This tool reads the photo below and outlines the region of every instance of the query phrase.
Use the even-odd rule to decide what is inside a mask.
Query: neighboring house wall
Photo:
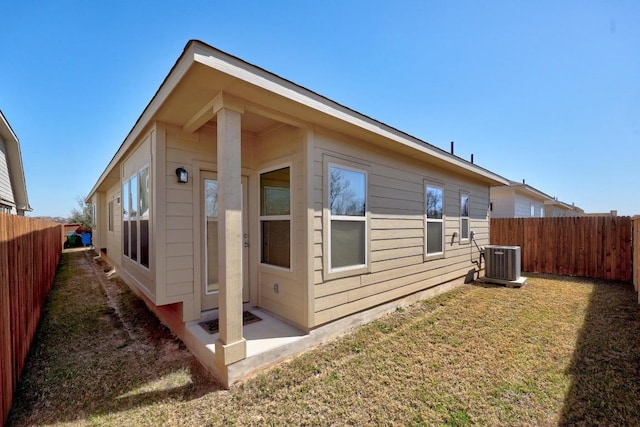
[[[495,188],[491,188],[491,203],[492,207],[491,214],[492,218],[510,218],[514,217],[515,207],[515,201],[513,195],[513,190],[506,188]]]
[[[15,214],[23,216],[25,212],[31,211],[28,200],[26,185],[19,142],[16,136],[1,110],[0,113],[0,212]]]
[[[514,213],[514,217],[519,218],[524,218],[531,217],[531,201],[527,198],[520,195],[516,194],[514,198],[515,209]]]
[[[4,141],[0,135],[0,212],[5,213],[16,214],[15,203],[11,181],[8,166],[8,160],[7,150]]]
[[[545,216],[556,217],[574,217],[581,216],[582,213],[578,211],[572,207],[568,205],[566,207],[561,205],[547,205],[545,209],[549,213]]]
[[[574,206],[561,202],[554,198],[526,184],[510,181],[509,186],[491,187],[491,195],[492,211],[491,216],[494,218],[517,218],[579,216],[583,214],[582,210]]]
[[[544,203],[540,201],[534,200],[525,196],[516,193],[514,198],[515,208],[515,218],[523,218],[538,217],[542,217],[544,212]]]

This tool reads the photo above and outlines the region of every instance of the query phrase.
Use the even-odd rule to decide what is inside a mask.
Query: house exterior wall
[[[257,172],[254,187],[258,189],[260,172],[273,168],[290,166],[291,204],[291,268],[288,270],[263,264],[258,264],[258,305],[278,315],[293,324],[304,329],[309,328],[307,298],[308,291],[306,254],[306,205],[305,198],[306,166],[303,157],[304,130],[284,125],[260,137],[256,145]],[[251,242],[257,247],[260,243],[259,230]],[[259,260],[261,254],[257,251],[255,255]],[[259,194],[254,199],[257,205],[259,198]]]
[[[10,210],[6,213],[16,214],[15,202],[8,166],[8,158],[7,149],[4,140],[0,136],[0,203],[4,208],[4,210]]]
[[[196,292],[195,279],[199,262],[196,258],[195,240],[198,224],[194,219],[198,207],[194,206],[199,186],[196,175],[194,162],[215,163],[215,134],[211,135],[208,141],[197,133],[192,135],[185,133],[179,128],[166,125],[165,174],[159,178],[164,180],[165,191],[164,200],[161,204],[165,214],[165,229],[156,231],[164,234],[165,247],[164,253],[157,261],[160,269],[157,275],[164,278],[160,290],[161,300],[166,303],[185,301],[192,301],[191,306],[195,305]],[[175,170],[180,167],[184,167],[190,175],[189,182],[182,184],[177,182]]]
[[[96,192],[93,196],[90,202],[92,211],[92,225],[91,229],[92,237],[92,244],[99,249],[106,247],[107,239],[106,232],[108,211],[107,210],[108,206],[105,200],[106,194],[105,192]]]
[[[203,266],[205,262],[201,247],[202,234],[201,172],[217,172],[217,136],[215,126],[206,126],[192,134],[184,132],[181,128],[163,124],[159,129],[159,140],[164,140],[163,144],[158,144],[157,150],[163,152],[158,157],[163,159],[162,168],[165,172],[158,178],[163,180],[164,192],[159,192],[159,209],[158,216],[165,222],[164,229],[158,226],[157,235],[164,243],[157,245],[158,255],[158,304],[165,304],[179,302],[184,302],[183,312],[184,320],[200,318],[201,306],[201,288],[203,284]],[[253,134],[243,133],[242,138],[242,175],[252,178],[255,174],[254,147],[255,143]],[[177,183],[175,169],[183,166],[189,172],[189,183]],[[255,216],[253,204],[249,203],[249,216]],[[255,275],[250,268],[252,276],[248,283],[255,283]],[[249,230],[251,235],[257,234],[256,230]],[[251,182],[248,190],[252,192]]]
[[[134,146],[120,164],[120,176],[121,182],[117,185],[122,189],[122,183],[130,179],[138,173],[142,168],[149,167],[152,171],[153,167],[151,160],[151,151],[155,136],[155,130],[153,129],[142,135]],[[120,262],[121,272],[130,284],[134,284],[137,288],[153,301],[156,301],[156,287],[154,265],[156,261],[153,257],[153,252],[150,253],[150,268],[146,268],[139,263],[133,261],[120,251],[115,251],[120,257]],[[155,229],[154,228],[156,213],[152,211],[150,217],[149,234],[149,247],[153,249]],[[124,222],[122,215],[122,209],[120,209],[120,247],[122,247],[122,229]],[[153,181],[151,184],[150,194],[152,199],[154,191]],[[106,197],[102,197],[102,205],[106,204]],[[111,194],[115,194],[116,190],[111,186]],[[102,227],[106,229],[106,221],[102,221]],[[123,198],[128,196],[121,194],[121,204]],[[117,244],[114,240],[112,247]]]
[[[530,204],[532,217],[540,218],[545,216],[544,213],[544,204],[540,202],[538,202],[532,201]]]
[[[490,196],[492,207],[491,216],[494,218],[524,218],[549,216],[545,209],[544,199],[532,197],[530,193],[524,193],[516,188],[506,187],[492,187],[490,190]]]
[[[478,251],[470,240],[461,242],[459,238],[452,239],[453,232],[460,233],[460,193],[464,192],[470,196],[470,229],[475,231],[477,244],[484,245],[489,243],[488,209],[489,205],[489,187],[451,173],[381,149],[372,149],[366,143],[349,140],[328,132],[316,131],[313,169],[314,229],[314,327],[391,300],[453,280],[463,278],[476,268],[470,259],[478,257]],[[368,171],[369,229],[369,269],[367,273],[334,278],[327,277],[326,260],[327,229],[322,217],[328,213],[325,186],[328,160],[337,164],[360,164],[360,168]],[[438,184],[444,188],[445,242],[444,256],[436,259],[425,258],[424,235],[425,180]]]
[[[544,203],[530,198],[516,193],[514,198],[515,208],[515,218],[523,218],[538,217],[542,217],[544,212]]]
[[[121,188],[120,183],[117,183],[107,190],[106,195],[106,209],[107,219],[109,214],[108,212],[109,204],[112,203],[113,209],[113,230],[106,229],[106,243],[107,253],[110,259],[117,264],[118,268],[121,266],[122,250],[122,211]]]
[[[477,268],[472,259],[478,259],[478,251],[471,240],[460,241],[460,194],[464,193],[470,196],[470,230],[474,230],[478,245],[489,244],[488,208],[489,204],[489,187],[476,181],[363,142],[323,129],[314,130],[310,152],[306,154],[309,130],[284,124],[259,135],[248,132],[242,133],[242,175],[247,177],[248,187],[250,302],[305,330],[397,298],[447,282],[465,278]],[[152,185],[152,249],[150,270],[135,264],[122,254],[122,183],[115,183],[98,197],[108,255],[118,266],[129,283],[134,285],[157,306],[183,302],[183,321],[200,319],[204,256],[201,246],[202,233],[201,172],[216,172],[217,132],[214,125],[206,125],[192,135],[173,125],[156,123],[119,165],[122,181],[149,164],[154,174]],[[368,264],[366,273],[328,274],[325,263],[327,235],[325,223],[326,205],[327,165],[331,163],[355,166],[368,172]],[[259,193],[261,172],[286,166],[291,167],[291,267],[287,270],[260,263]],[[443,257],[425,258],[425,182],[444,188],[444,210],[445,248]],[[186,184],[178,183],[174,172],[179,166],[188,170],[190,179]],[[113,230],[108,230],[108,202],[113,202]],[[307,221],[308,201],[312,207],[313,221]],[[308,262],[307,248],[312,248],[312,263]],[[312,236],[313,244],[308,246],[308,236]],[[309,223],[314,230],[310,233],[306,230]]]
[[[555,206],[551,205],[551,206],[547,205],[545,210],[546,216],[551,217],[575,217],[580,215],[576,210],[564,208],[560,206]]]
[[[90,193],[99,206],[108,255],[126,282],[180,336],[209,369],[219,373],[224,383],[245,367],[235,364],[247,356],[239,304],[245,300],[306,331],[338,319],[413,294],[435,294],[474,278],[480,266],[478,245],[489,244],[489,185],[508,184],[505,179],[261,69],[196,41],[191,40]],[[149,212],[149,267],[125,255],[125,187],[135,176],[150,187],[143,187],[138,202],[142,212]],[[339,212],[329,215],[330,166],[337,165],[361,195],[365,187],[366,200],[351,198]],[[206,230],[214,240],[215,228],[206,228],[217,219],[205,217],[203,182],[216,174],[222,184],[218,247],[206,245]],[[207,251],[223,251],[220,292],[203,293]],[[202,312],[219,306],[220,334],[213,347],[200,341],[203,331],[193,322],[215,314]],[[442,200],[442,253],[438,253],[438,241],[425,230],[440,232],[439,218],[425,218],[425,185],[439,188],[430,192],[429,200]],[[329,267],[331,235],[342,252],[333,252],[334,271]],[[176,168],[184,168],[190,177],[186,183],[177,183]],[[137,227],[146,226],[147,214],[135,216]],[[245,193],[239,198],[238,165]],[[113,204],[113,228],[109,219],[109,202]],[[290,227],[289,247],[286,243],[286,221]],[[476,242],[465,236],[474,232]],[[433,253],[426,256],[426,242]],[[267,200],[261,213],[261,198]],[[221,157],[218,163],[218,136]],[[244,245],[237,240],[241,233]]]
[[[515,211],[514,191],[510,189],[506,188],[491,188],[490,195],[492,207],[491,216],[494,218],[510,218],[514,217]]]

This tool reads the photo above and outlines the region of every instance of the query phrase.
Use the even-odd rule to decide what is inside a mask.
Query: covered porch
[[[178,133],[197,135],[199,147],[214,155],[207,162],[194,157],[187,169],[193,176],[194,304],[183,303],[182,313],[187,341],[194,341],[194,347],[205,346],[200,359],[214,362],[204,364],[225,381],[229,366],[294,340],[308,330],[306,298],[299,298],[306,292],[308,281],[303,278],[304,269],[293,264],[305,258],[294,254],[291,248],[305,244],[305,236],[292,232],[296,224],[295,209],[291,201],[293,171],[303,172],[293,167],[300,152],[299,140],[300,128],[287,123],[286,118],[279,120],[255,107],[247,109],[247,101],[220,91],[184,123]],[[246,314],[255,311],[260,307],[259,322],[244,324]],[[207,333],[201,325],[215,320],[216,326],[214,333]],[[284,135],[294,140],[290,145],[272,143]],[[174,150],[172,142],[167,142],[167,160]],[[277,201],[270,204],[267,200],[270,194],[276,195]],[[266,222],[274,217],[280,222]],[[174,100],[169,99],[165,105],[171,105]]]
[[[387,314],[393,313],[400,307],[407,307],[419,301],[450,291],[463,284],[462,280],[457,280],[398,299],[346,317],[318,327],[306,333],[297,329],[264,310],[245,304],[242,309],[260,318],[261,320],[243,325],[242,332],[246,350],[245,358],[229,365],[221,367],[215,363],[219,333],[209,334],[201,323],[219,318],[219,310],[204,312],[202,319],[186,323],[184,328],[178,335],[204,366],[227,386],[231,385],[269,367],[298,355],[345,334],[357,327],[367,324]]]

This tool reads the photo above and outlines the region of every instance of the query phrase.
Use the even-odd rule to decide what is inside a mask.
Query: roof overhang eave
[[[194,41],[197,46],[194,50],[194,61],[227,74],[253,86],[288,100],[297,106],[293,109],[299,114],[303,114],[304,110],[325,116],[324,122],[329,128],[333,127],[329,123],[347,124],[354,129],[363,130],[377,137],[392,141],[410,149],[427,155],[439,162],[447,165],[451,168],[464,170],[468,174],[477,175],[490,185],[507,185],[510,181],[501,176],[451,154],[430,144],[338,103],[332,100],[234,56],[228,54],[199,41]],[[313,119],[309,117],[302,117],[303,121],[314,123]],[[307,107],[301,110],[298,106]]]
[[[182,53],[158,89],[149,103],[145,108],[109,163],[87,195],[88,200],[97,192],[111,173],[114,168],[128,151],[132,145],[149,124],[160,107],[194,62],[193,55],[194,44],[190,41],[185,47]]]
[[[101,187],[113,169],[148,125],[163,104],[194,63],[198,63],[236,79],[241,83],[269,93],[287,101],[293,111],[302,116],[302,121],[310,123],[321,121],[323,126],[334,127],[342,129],[349,128],[355,133],[365,133],[373,138],[383,139],[399,144],[398,151],[402,151],[400,147],[429,156],[433,162],[481,179],[489,185],[506,185],[510,182],[503,177],[451,154],[428,143],[355,111],[338,103],[234,56],[228,54],[197,40],[192,40],[187,43],[182,53],[152,99],[147,106],[86,198],[91,198]]]

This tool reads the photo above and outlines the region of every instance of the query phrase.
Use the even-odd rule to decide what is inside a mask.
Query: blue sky
[[[457,155],[468,159],[473,152],[477,164],[510,179],[527,183],[546,193],[591,212],[607,212],[615,208],[622,215],[640,214],[640,55],[640,2],[636,1],[347,1],[192,1],[186,2],[108,1],[6,1],[2,6],[2,36],[0,40],[0,106],[20,140],[33,216],[67,216],[76,205],[76,197],[88,193],[190,39],[198,39],[448,151],[453,139]]]

